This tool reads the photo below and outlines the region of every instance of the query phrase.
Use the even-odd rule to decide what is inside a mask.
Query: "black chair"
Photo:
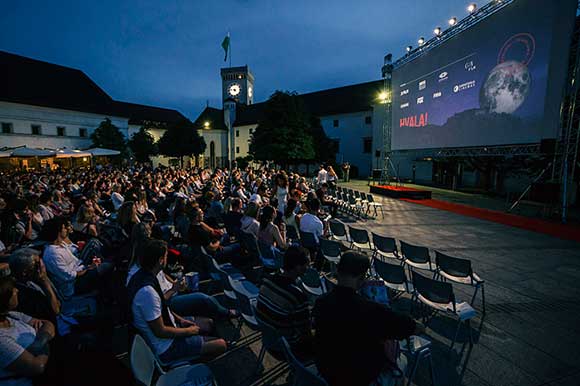
[[[376,275],[383,280],[386,286],[390,289],[396,291],[399,295],[405,292],[412,294],[413,290],[412,284],[408,283],[404,268],[400,265],[387,263],[375,257],[373,260],[373,265]]]
[[[469,304],[465,302],[457,304],[452,285],[449,283],[443,282],[428,278],[414,271],[412,273],[414,291],[413,299],[431,310],[424,318],[426,324],[432,317],[441,312],[458,320],[454,337],[450,345],[450,351],[456,342],[460,327],[464,322],[469,330],[469,339],[471,346],[473,343],[472,332],[470,326],[470,321],[475,315],[475,311]]]
[[[427,247],[418,246],[414,245],[401,241],[401,250],[403,262],[407,266],[410,272],[414,268],[416,268],[430,271],[434,271],[432,264],[430,255]]]
[[[300,231],[300,237],[301,243],[303,247],[309,249],[314,248],[318,248],[319,244],[314,233]]]
[[[436,272],[434,278],[438,278],[444,281],[449,280],[456,283],[474,287],[474,292],[470,304],[473,306],[478,291],[481,287],[482,306],[483,312],[485,314],[485,302],[484,281],[477,274],[473,272],[471,262],[470,260],[452,257],[437,251],[435,252],[436,266]]]
[[[381,259],[384,257],[391,258],[400,259],[397,248],[396,242],[394,238],[379,235],[371,231],[372,240],[374,248],[373,253],[373,257],[380,257]]]
[[[349,241],[348,238],[347,231],[345,225],[341,222],[337,220],[330,220],[329,223],[330,230],[332,239],[340,241]]]
[[[368,232],[364,229],[355,228],[349,225],[349,232],[351,243],[350,248],[352,249],[354,247],[358,248],[359,250],[366,249],[372,250],[371,244],[369,239]]]
[[[373,208],[375,217],[377,217],[378,213],[377,208],[380,208],[383,220],[384,218],[384,214],[383,207],[382,203],[375,202],[372,194],[367,194],[367,213],[370,213],[370,209]]]
[[[320,239],[320,246],[321,252],[326,261],[330,264],[332,272],[333,268],[339,263],[341,255],[341,244],[337,241],[322,239]]]
[[[295,227],[291,225],[287,225],[286,230],[286,236],[289,241],[290,239],[290,242],[298,242],[299,240],[299,235]]]
[[[308,268],[304,275],[301,278],[301,284],[305,291],[313,296],[317,297],[323,294],[323,288],[319,272],[313,268]]]
[[[286,356],[286,359],[290,366],[293,372],[294,378],[293,386],[328,386],[328,383],[321,377],[317,375],[306,367],[294,356],[288,343],[286,339],[282,336],[281,341],[284,352]]]

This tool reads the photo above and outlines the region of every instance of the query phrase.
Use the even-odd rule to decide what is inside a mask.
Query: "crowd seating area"
[[[341,262],[344,256],[366,256],[369,265],[361,295],[391,310],[401,298],[412,301],[411,317],[418,326],[442,315],[457,323],[449,349],[453,350],[460,335],[464,344],[474,344],[469,321],[478,313],[485,313],[484,280],[476,274],[471,262],[413,243],[412,234],[407,241],[367,231],[365,221],[385,217],[381,201],[370,194],[341,187],[336,181],[317,178],[310,181],[292,172],[269,169],[152,169],[142,166],[124,169],[106,168],[35,173],[7,173],[0,175],[0,302],[0,327],[12,340],[10,351],[22,342],[13,320],[34,328],[37,337],[19,346],[18,353],[0,360],[0,378],[21,384],[76,384],[63,369],[75,362],[85,377],[96,372],[83,355],[98,346],[105,351],[115,345],[115,329],[127,329],[128,360],[134,381],[145,385],[218,384],[208,363],[260,341],[255,368],[252,380],[264,376],[264,359],[267,353],[279,363],[269,374],[288,374],[296,385],[333,385],[318,369],[317,349],[305,359],[290,336],[261,316],[268,309],[284,308],[265,297],[265,289],[275,278],[289,278],[291,253],[306,254],[308,263],[291,284],[293,297],[307,299],[307,319],[313,320],[317,302],[341,286]],[[408,363],[399,381],[411,385],[419,366],[428,366],[432,383],[437,384],[429,336],[410,334],[395,344]],[[230,323],[237,332],[237,340],[220,336],[214,324]],[[455,286],[469,287],[474,291],[469,299],[456,298]],[[314,339],[318,332],[312,324]]]

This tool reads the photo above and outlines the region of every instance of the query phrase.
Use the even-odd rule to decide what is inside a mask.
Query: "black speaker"
[[[379,158],[381,154],[381,151],[380,150],[376,150],[375,153],[375,157]]]
[[[543,154],[550,155],[554,155],[554,154],[556,150],[556,139],[549,138],[551,139],[542,139],[540,143],[540,152]]]

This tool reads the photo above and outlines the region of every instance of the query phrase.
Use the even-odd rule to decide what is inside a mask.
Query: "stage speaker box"
[[[382,170],[380,169],[374,169],[372,172],[372,176],[373,180],[379,180],[381,178],[381,174]]]
[[[375,157],[378,158],[380,157],[381,153],[381,151],[380,150],[376,150],[375,153]]]
[[[542,139],[540,145],[540,152],[543,154],[550,155],[554,155],[556,150],[556,146],[557,144],[556,139]]]
[[[533,184],[530,193],[530,200],[533,201],[543,203],[558,203],[560,199],[560,183],[551,183],[543,182]]]

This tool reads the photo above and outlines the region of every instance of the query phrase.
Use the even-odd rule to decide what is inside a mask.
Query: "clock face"
[[[253,96],[253,88],[250,86],[249,86],[248,91],[248,95],[251,99]]]
[[[230,95],[233,97],[235,97],[239,95],[241,91],[241,86],[237,83],[233,83],[229,85],[228,90],[229,95]]]

